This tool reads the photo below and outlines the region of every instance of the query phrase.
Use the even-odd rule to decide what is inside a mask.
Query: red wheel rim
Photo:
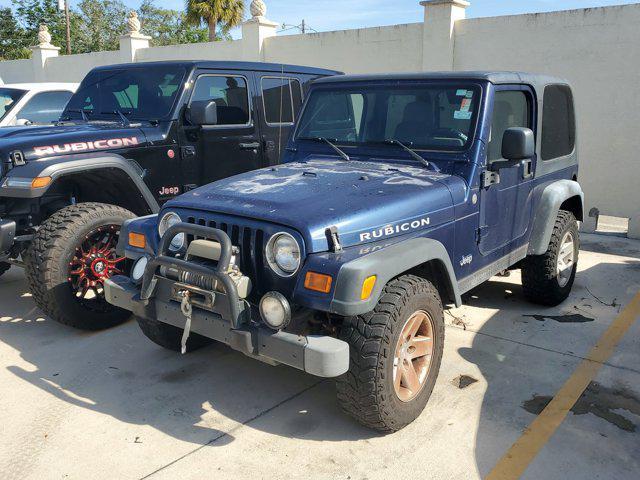
[[[123,268],[126,257],[117,257],[116,248],[121,227],[117,225],[104,225],[90,232],[76,249],[72,258],[69,263],[68,276],[69,283],[76,299],[84,304],[88,302],[97,303],[104,303],[104,281],[115,275],[124,274]]]

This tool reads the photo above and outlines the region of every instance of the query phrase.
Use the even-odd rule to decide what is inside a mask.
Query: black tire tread
[[[420,277],[409,275],[405,275],[389,282],[385,287],[378,303],[373,311],[363,315],[345,318],[341,331],[340,338],[350,344],[350,368],[348,372],[337,379],[337,394],[339,403],[344,412],[365,426],[383,432],[393,432],[403,428],[406,424],[398,423],[390,409],[391,405],[381,386],[385,379],[386,372],[381,360],[385,358],[393,357],[395,346],[391,344],[395,328],[402,328],[402,324],[396,327],[396,322],[389,321],[389,317],[398,318],[403,307],[412,295],[426,293],[442,310],[442,304],[437,288],[430,282]],[[439,326],[444,339],[444,323]]]
[[[563,237],[567,230],[575,228],[574,237],[579,249],[579,239],[577,227],[577,221],[573,213],[564,210],[560,210],[557,217],[547,251],[542,255],[528,257],[523,261],[522,270],[522,283],[524,296],[531,302],[547,306],[555,306],[565,300],[573,284],[573,277],[565,288],[560,288],[556,280],[556,255]],[[575,259],[576,265],[578,260],[577,255]]]
[[[25,273],[35,304],[52,319],[62,324],[86,330],[98,330],[112,326],[123,321],[87,322],[69,315],[61,307],[56,299],[53,288],[58,278],[67,273],[60,272],[56,260],[63,254],[67,246],[66,241],[75,233],[83,228],[87,219],[96,215],[116,215],[128,218],[135,218],[133,213],[119,206],[101,203],[87,202],[66,207],[53,214],[41,226],[30,245],[26,255],[25,268]]]

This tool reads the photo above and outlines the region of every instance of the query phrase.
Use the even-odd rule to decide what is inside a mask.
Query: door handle
[[[249,143],[240,143],[239,146],[241,150],[256,150],[260,148],[260,143],[258,142],[253,142]]]

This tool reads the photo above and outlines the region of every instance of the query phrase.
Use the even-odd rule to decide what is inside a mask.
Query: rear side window
[[[248,125],[250,121],[249,108],[249,100],[247,82],[244,77],[236,76],[212,75],[202,75],[197,79],[191,101],[215,101],[217,106],[218,125],[234,125],[243,126]]]
[[[502,142],[505,131],[509,128],[518,127],[531,128],[531,121],[530,108],[527,95],[521,91],[498,91],[495,95],[491,134],[488,150],[488,161],[500,160],[502,157]]]
[[[572,93],[569,87],[565,85],[550,85],[545,88],[544,95],[542,135],[542,160],[550,160],[568,155],[573,152],[575,144],[575,122],[573,98]]]
[[[58,121],[65,107],[72,95],[72,92],[66,91],[52,91],[39,93],[33,96],[18,113],[16,118],[19,120],[27,120],[35,124],[49,124]]]
[[[298,79],[282,77],[262,77],[261,84],[266,122],[271,125],[276,124],[293,124],[302,103],[302,92],[301,85]]]

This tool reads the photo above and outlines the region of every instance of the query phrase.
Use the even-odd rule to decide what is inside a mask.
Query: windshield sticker
[[[466,97],[467,96],[469,92],[465,89],[460,89],[456,91],[456,96]]]
[[[464,112],[468,112],[470,110],[471,104],[471,99],[468,99],[466,98],[462,100],[460,111]]]
[[[473,112],[469,111],[455,111],[454,114],[454,119],[459,120],[470,120],[472,117]]]

